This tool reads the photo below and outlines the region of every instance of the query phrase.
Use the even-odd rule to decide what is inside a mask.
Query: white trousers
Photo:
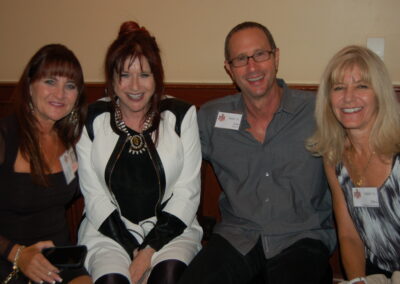
[[[85,218],[79,229],[79,244],[87,245],[88,253],[85,262],[85,266],[92,278],[93,282],[102,276],[107,274],[114,273],[125,275],[130,280],[129,268],[131,260],[127,252],[115,241],[99,233]],[[153,254],[151,264],[152,269],[157,264],[163,261],[172,259],[181,261],[188,265],[201,248],[202,229],[195,218],[191,227],[186,228],[182,234],[173,239],[158,251]],[[150,228],[144,230],[148,233]]]

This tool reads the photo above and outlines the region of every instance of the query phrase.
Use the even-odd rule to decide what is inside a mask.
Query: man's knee
[[[258,262],[249,260],[247,255],[243,255],[221,236],[217,235],[213,235],[210,239],[209,243],[202,249],[189,265],[189,266],[185,271],[181,279],[180,284],[196,283],[207,284],[222,283],[226,284],[241,283],[248,283],[255,275],[259,271],[251,264]]]
[[[265,272],[265,276],[272,283],[297,283],[318,284],[323,283],[325,278],[331,277],[331,271],[329,261],[329,251],[325,245],[321,241],[312,239],[302,239],[293,244],[271,259],[267,260],[267,266]]]

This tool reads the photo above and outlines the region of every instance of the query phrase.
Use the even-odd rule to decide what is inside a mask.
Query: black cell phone
[[[58,246],[49,248],[45,248],[42,250],[42,254],[55,266],[59,268],[79,268],[83,266],[84,262],[87,252],[86,246],[82,245],[75,246]]]

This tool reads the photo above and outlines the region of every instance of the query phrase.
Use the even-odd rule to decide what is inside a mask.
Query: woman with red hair
[[[85,217],[79,231],[79,242],[88,246],[86,265],[96,283],[176,283],[185,268],[200,248],[202,231],[196,220],[196,216],[200,195],[200,176],[201,154],[195,107],[173,98],[169,98],[164,94],[163,71],[159,49],[155,40],[146,29],[133,22],[122,23],[118,36],[108,49],[105,62],[106,88],[108,97],[97,102],[90,106],[86,126],[78,146],[78,154],[80,165],[81,188],[85,198]]]

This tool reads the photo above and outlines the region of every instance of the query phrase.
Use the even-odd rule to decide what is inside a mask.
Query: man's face
[[[225,61],[225,66],[231,77],[241,90],[244,96],[246,96],[251,99],[258,99],[268,95],[272,87],[276,81],[276,77],[279,61],[279,51],[277,48],[275,52],[267,61],[255,62],[253,58],[249,58],[247,66],[235,67]],[[228,45],[230,56],[229,60],[242,55],[250,56],[254,55],[255,52],[263,50],[271,51],[272,49],[264,32],[257,28],[246,28],[248,29],[241,30],[233,34]]]

